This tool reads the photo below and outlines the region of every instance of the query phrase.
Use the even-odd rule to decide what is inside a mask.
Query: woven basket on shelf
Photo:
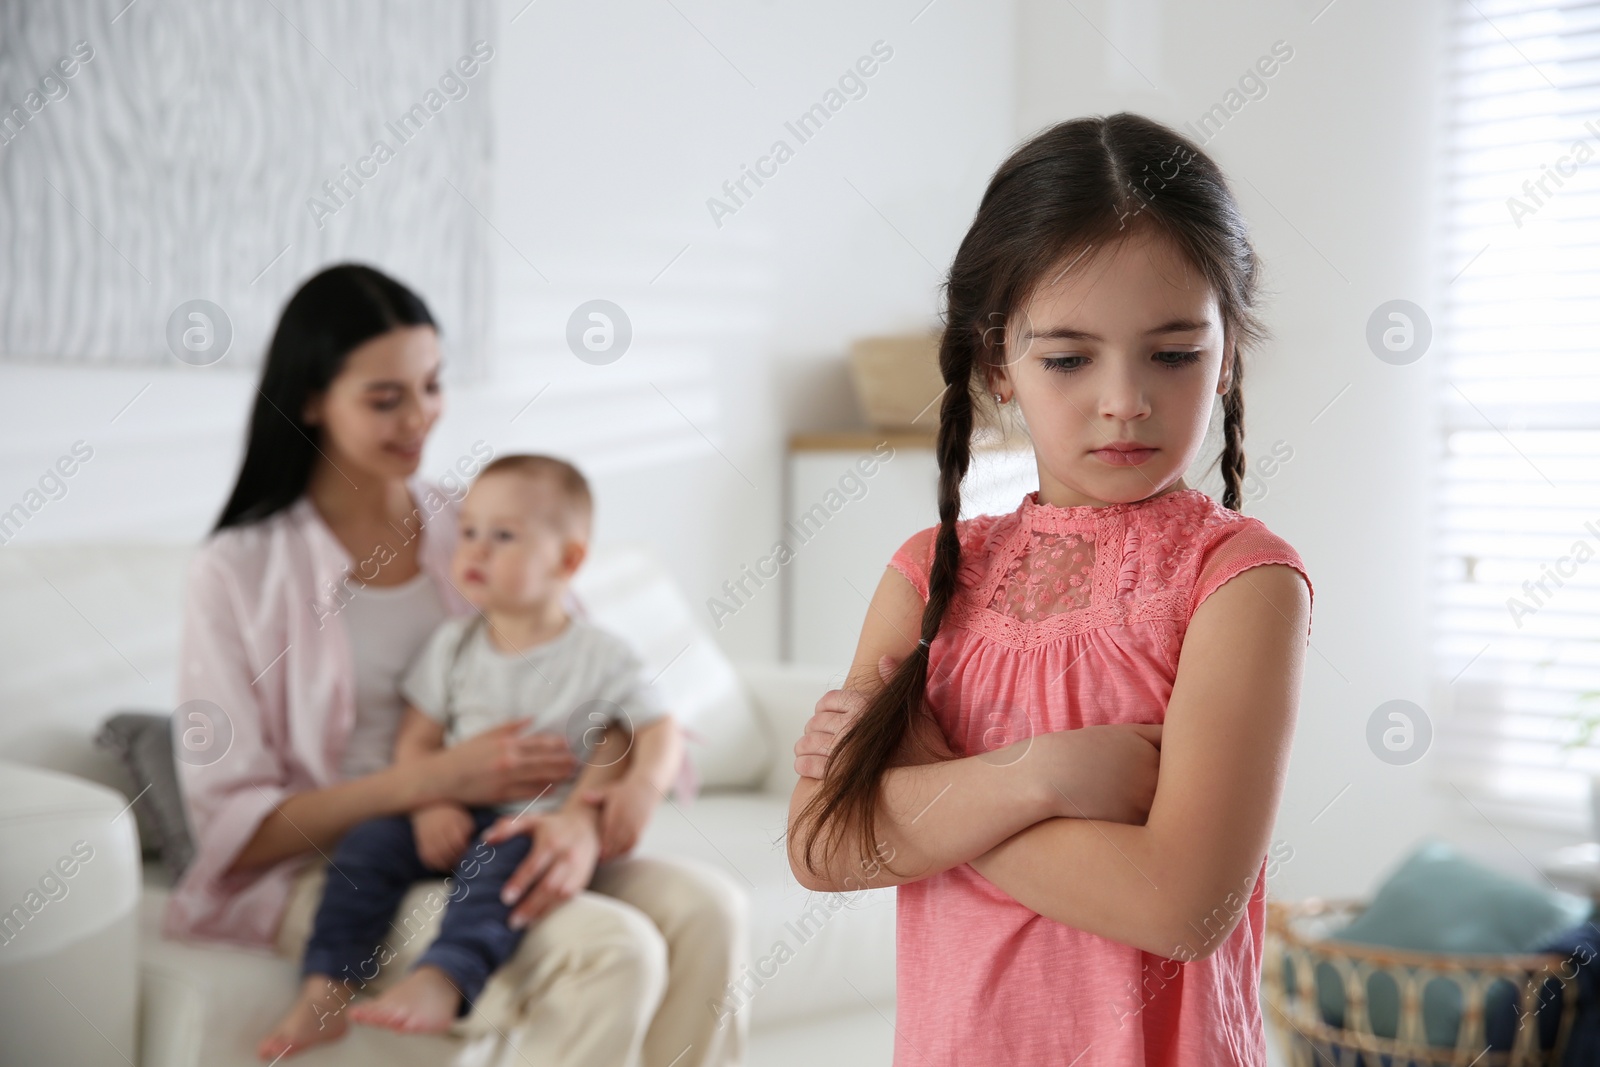
[[[1365,908],[1362,902],[1311,900],[1300,902],[1269,901],[1262,977],[1269,1023],[1290,1067],[1491,1067],[1555,1067],[1560,1063],[1576,1013],[1577,984],[1566,958],[1558,954],[1472,955],[1419,952],[1328,940],[1327,936]],[[1453,983],[1460,993],[1461,1021],[1454,1048],[1429,1044],[1423,1010],[1425,988],[1437,978]],[[1485,1007],[1489,987],[1504,979],[1515,989],[1518,1024],[1510,1050],[1487,1050]],[[1368,989],[1374,975],[1386,975],[1398,991],[1398,1028],[1391,1038],[1373,1032],[1368,1010]],[[1317,973],[1319,963],[1330,966],[1344,989],[1344,1026],[1326,1023],[1319,1004]],[[1554,1047],[1542,1048],[1535,1008],[1541,987],[1558,982],[1560,1001]],[[1545,1012],[1558,1010],[1552,1001]]]
[[[938,362],[939,335],[935,332],[902,335],[860,338],[852,346],[849,365],[857,396],[870,424],[875,428],[902,430],[922,429],[931,434],[937,430],[939,419],[937,400],[942,395],[944,386]]]

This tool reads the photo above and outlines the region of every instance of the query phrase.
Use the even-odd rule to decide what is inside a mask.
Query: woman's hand
[[[582,800],[598,808],[601,846],[598,862],[604,862],[632,851],[663,797],[650,781],[636,776],[626,776],[618,780],[582,792]]]
[[[552,812],[534,812],[502,817],[485,832],[483,840],[493,845],[519,834],[531,834],[534,847],[502,887],[502,902],[514,906],[506,921],[512,929],[521,929],[585,888],[592,878],[598,862],[600,842],[596,816],[592,808],[585,810],[564,809]]]
[[[463,855],[473,836],[474,820],[464,807],[456,803],[448,802],[426,806],[412,813],[411,818],[419,858],[431,870],[445,872],[452,870]]]
[[[579,765],[562,733],[550,731],[522,735],[532,721],[523,718],[489,728],[430,757],[428,765],[436,794],[467,806],[486,806],[513,800],[533,798],[550,785],[572,778]]]
[[[1146,823],[1158,780],[1162,725],[1153,724],[1106,724],[1037,735],[995,750],[995,754],[1014,763],[1021,772],[1035,776],[1035,781],[1053,800],[1056,816],[1092,819],[1136,825]]]

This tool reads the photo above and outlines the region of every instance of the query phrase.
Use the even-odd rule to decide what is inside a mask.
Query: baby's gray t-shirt
[[[530,730],[563,732],[579,765],[570,779],[552,786],[535,800],[531,797],[499,804],[501,812],[554,810],[563,803],[587,762],[607,722],[635,731],[668,713],[645,677],[643,662],[622,639],[574,616],[554,639],[519,653],[507,653],[492,645],[482,616],[472,614],[449,618],[437,627],[398,685],[402,696],[424,714],[446,725],[446,747],[514,718],[531,718]]]

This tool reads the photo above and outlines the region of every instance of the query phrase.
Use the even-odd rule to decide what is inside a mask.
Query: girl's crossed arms
[[[1254,567],[1225,582],[1197,608],[1188,625],[1164,725],[1114,724],[1043,734],[961,759],[950,750],[937,723],[925,712],[916,718],[882,783],[876,813],[876,848],[867,848],[857,821],[818,841],[815,869],[808,865],[796,818],[819,789],[831,747],[893,665],[915,651],[925,604],[904,575],[887,569],[874,595],[845,688],[825,694],[795,750],[800,781],[790,801],[790,864],[801,884],[815,891],[845,891],[914,882],[965,862],[1021,904],[1050,919],[1165,957],[1202,959],[1223,942],[1244,912],[1233,901],[1246,897],[1264,858],[1285,774],[1310,615],[1308,587],[1293,567],[1277,564]],[[1214,932],[1196,948],[1196,929]]]

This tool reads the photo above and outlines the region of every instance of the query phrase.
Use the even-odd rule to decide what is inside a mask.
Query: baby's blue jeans
[[[395,916],[401,902],[414,883],[439,878],[442,873],[425,867],[418,855],[410,817],[403,814],[360,823],[346,834],[333,851],[322,898],[302,961],[301,976],[320,974],[338,981],[353,981],[352,992],[370,982],[391,953],[381,946],[395,934],[408,938],[442,907],[444,912],[439,933],[414,966],[433,965],[446,973],[463,996],[457,1017],[467,1015],[492,972],[513,955],[525,932],[506,926],[510,908],[499,900],[502,887],[533,846],[527,833],[490,845],[478,837],[501,813],[488,807],[469,809],[474,821],[474,837],[426,916]]]

